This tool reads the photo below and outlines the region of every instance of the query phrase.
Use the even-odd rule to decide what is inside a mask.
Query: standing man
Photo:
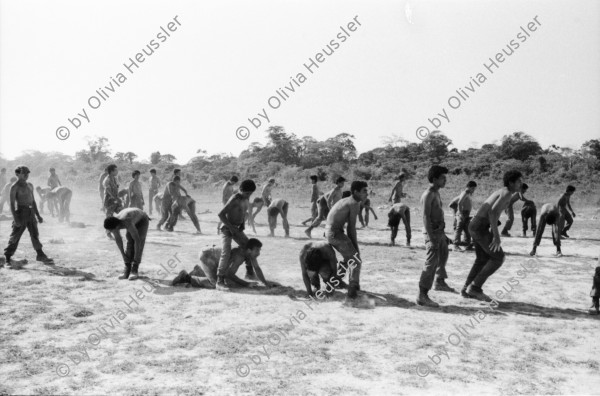
[[[326,234],[327,242],[341,254],[344,261],[340,264],[340,268],[337,273],[343,278],[347,270],[349,273],[349,285],[346,300],[350,303],[356,301],[357,291],[360,290],[360,275],[362,260],[361,262],[356,230],[356,223],[361,203],[368,197],[367,183],[363,181],[353,181],[350,190],[352,195],[337,202],[331,209],[327,217],[326,230]],[[347,223],[347,236],[344,232],[344,227]]]
[[[274,188],[275,183],[275,179],[271,178],[265,186],[263,186],[262,192],[261,196],[266,206],[269,207],[271,203],[272,199],[271,194],[273,186]]]
[[[438,165],[434,165],[429,169],[428,176],[430,186],[422,195],[420,200],[423,210],[424,237],[426,250],[426,258],[420,278],[419,285],[419,294],[416,300],[416,304],[436,308],[440,306],[429,298],[428,293],[434,284],[434,276],[435,278],[435,284],[434,289],[440,291],[454,292],[454,289],[447,285],[445,279],[447,278],[446,267],[449,252],[448,247],[448,239],[444,232],[445,224],[443,207],[439,190],[446,186],[446,175],[449,169]]]
[[[222,204],[225,205],[228,201],[230,197],[234,194],[234,187],[237,183],[239,180],[237,176],[233,175],[223,186],[222,191]],[[219,234],[222,223],[219,220],[217,228],[217,234]]]
[[[406,238],[406,246],[410,246],[411,237],[410,214],[410,209],[406,204],[402,203],[397,203],[393,205],[388,214],[388,225],[391,229],[391,245],[394,246],[397,235],[400,222],[402,220],[405,228]]]
[[[389,202],[397,203],[401,203],[401,198],[405,197],[407,195],[403,192],[403,188],[405,179],[405,175],[404,173],[400,173],[398,177],[398,181],[394,186],[391,192],[390,199],[389,197]]]
[[[249,198],[257,188],[253,180],[245,180],[240,183],[239,192],[233,194],[218,215],[218,216],[223,225],[221,229],[222,237],[222,246],[221,255],[217,271],[217,282],[216,286],[217,290],[225,291],[229,290],[224,281],[228,265],[229,267],[233,239],[243,250],[248,240],[247,236],[243,232],[247,213],[248,215]],[[246,265],[247,273],[245,278],[253,278],[253,271],[251,266]]]
[[[558,204],[560,212],[566,223],[562,229],[561,236],[565,238],[569,238],[567,232],[571,227],[573,223],[573,220],[576,216],[571,206],[570,202],[570,198],[576,190],[575,186],[569,185],[564,193],[559,200]],[[569,209],[572,215],[569,213]]]
[[[592,298],[592,304],[588,311],[590,315],[600,315],[600,255],[599,255],[593,278],[592,291],[591,289],[590,295]]]
[[[302,225],[306,226],[306,223],[311,222],[311,223],[317,218],[318,214],[318,210],[317,201],[319,198],[320,192],[318,186],[318,177],[315,175],[311,175],[310,178],[312,186],[310,204],[311,202],[311,217],[302,222]]]
[[[152,215],[153,211],[153,204],[155,195],[158,194],[161,184],[160,180],[157,176],[156,171],[155,169],[151,169],[150,172],[151,176],[149,182],[149,214]],[[157,207],[157,211],[160,211],[160,208]]]
[[[313,229],[319,226],[322,221],[327,218],[330,211],[333,206],[337,202],[342,199],[342,192],[346,179],[341,176],[336,179],[336,186],[331,190],[319,198],[317,202],[319,206],[318,215],[311,224],[305,231],[305,234],[311,239],[311,233]]]
[[[135,208],[126,208],[114,216],[107,217],[104,222],[104,228],[113,235],[116,243],[123,258],[125,267],[123,275],[119,276],[119,279],[126,279],[133,280],[138,279],[138,271],[141,261],[147,233],[149,225],[149,218],[141,209]],[[127,229],[126,236],[127,243],[126,250],[124,250],[122,238],[120,232],[121,229]]]
[[[524,195],[528,189],[528,185],[525,183],[522,184],[522,191],[524,202],[521,212],[522,221],[523,225],[523,232],[522,237],[527,237],[526,233],[528,228],[528,223],[530,219],[531,222],[531,228],[533,236],[537,235],[536,234],[536,218],[537,212],[535,204],[533,201],[525,198]]]
[[[50,171],[50,175],[47,182],[48,187],[52,190],[57,187],[61,186],[61,183],[58,177],[55,172],[55,168],[50,168],[49,171]]]
[[[471,218],[470,215],[472,208],[472,196],[478,184],[474,181],[469,181],[466,188],[459,197],[457,205],[457,210],[456,221],[457,225],[454,238],[454,245],[457,250],[461,243],[461,235],[464,230],[465,237],[465,245],[467,246],[467,250],[471,250],[473,248],[471,245],[471,237],[469,233],[468,226]]]
[[[131,174],[133,179],[130,183],[128,188],[128,192],[130,201],[130,207],[135,207],[142,210],[145,203],[144,201],[141,183],[139,181],[140,171],[136,170]]]
[[[369,198],[368,198],[363,202],[361,202],[361,204],[359,212],[359,220],[363,228],[368,227],[369,223],[370,211],[373,215],[375,220],[379,219],[378,218],[374,210],[371,206],[371,203]],[[363,208],[364,210],[364,219],[363,216]]]
[[[556,247],[556,257],[562,257],[561,244],[562,229],[564,222],[564,217],[559,208],[556,204],[547,203],[542,206],[540,216],[539,225],[536,231],[532,250],[529,255],[535,256],[537,248],[540,244],[546,224],[551,225],[551,231],[553,243]]]
[[[99,190],[101,201],[101,210],[105,212],[105,200],[104,181],[105,179],[108,175],[108,167],[106,167],[101,175],[99,179]]]
[[[17,181],[17,177],[11,177],[10,181],[2,186],[1,185],[2,189],[0,197],[0,213],[2,213],[3,212],[4,204],[8,202],[10,202],[10,190],[13,184]]]
[[[104,179],[103,184],[105,196],[104,197],[104,206],[106,213],[106,218],[113,216],[113,214],[118,212],[123,209],[122,203],[119,197],[119,185],[117,180],[118,170],[116,164],[110,164],[106,169],[108,174]],[[112,234],[107,229],[106,234],[112,240]]]
[[[271,203],[267,210],[269,227],[270,229],[270,236],[274,238],[274,231],[277,225],[277,215],[281,214],[283,226],[285,233],[285,237],[288,238],[289,236],[289,225],[287,217],[289,203],[283,199],[274,199]]]
[[[503,178],[504,187],[492,193],[479,209],[468,227],[475,246],[476,258],[461,292],[462,297],[475,298],[482,301],[491,302],[491,298],[484,294],[482,288],[487,279],[501,267],[505,259],[505,255],[501,247],[501,238],[498,229],[498,219],[503,211],[509,206],[514,193],[521,191],[522,173],[516,170],[506,171]]]
[[[27,182],[30,171],[26,166],[20,166],[14,171],[18,179],[10,188],[10,209],[13,216],[12,230],[7,246],[4,251],[7,265],[11,266],[11,259],[17,248],[21,237],[26,228],[28,230],[33,246],[37,253],[36,260],[49,265],[55,264],[52,259],[46,256],[42,249],[43,246],[39,240],[39,235],[37,222],[43,223],[43,219],[40,215],[34,197],[34,189],[32,184]]]

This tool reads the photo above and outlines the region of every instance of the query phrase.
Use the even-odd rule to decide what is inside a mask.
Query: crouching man
[[[337,261],[335,252],[328,242],[308,242],[302,249],[299,256],[303,280],[305,285],[308,296],[314,297],[321,289],[320,277],[326,285],[325,290],[325,294],[329,296],[333,294],[335,288],[346,288],[347,286],[336,274],[337,270]]]
[[[250,238],[244,247],[237,247],[231,250],[228,262],[224,269],[224,280],[229,287],[235,284],[242,287],[253,287],[258,284],[255,282],[248,282],[239,278],[236,274],[240,266],[244,263],[252,266],[259,280],[267,287],[273,287],[277,285],[267,282],[257,261],[257,259],[260,255],[262,244],[258,239]],[[217,272],[221,255],[221,248],[213,247],[203,249],[200,258],[200,264],[195,266],[191,273],[183,270],[172,280],[172,285],[188,283],[193,287],[215,289],[217,284]]]

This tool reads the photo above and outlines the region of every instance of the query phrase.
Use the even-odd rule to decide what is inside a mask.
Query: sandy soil
[[[527,255],[533,239],[513,238],[502,240],[508,256],[504,265],[487,283],[485,289],[492,296],[498,290],[504,292],[499,307],[461,298],[459,294],[431,292],[431,297],[442,305],[441,309],[425,309],[414,304],[424,251],[420,213],[413,208],[413,247],[405,248],[403,228],[399,234],[400,246],[388,247],[387,212],[377,209],[379,219],[359,232],[363,261],[361,288],[377,296],[375,309],[343,308],[344,291],[337,292],[333,301],[308,304],[300,274],[297,253],[307,241],[299,224],[310,213],[303,196],[291,199],[290,221],[292,238],[284,239],[280,224],[274,238],[267,238],[266,211],[259,214],[257,232],[264,245],[259,261],[267,278],[284,286],[273,289],[236,290],[225,292],[170,286],[170,281],[181,269],[192,270],[203,246],[221,243],[216,233],[218,192],[203,194],[194,191],[198,212],[212,211],[199,216],[204,235],[195,235],[191,221],[181,221],[173,234],[154,230],[157,219],[154,214],[140,271],[147,281],[118,281],[123,264],[115,244],[106,238],[101,227],[103,216],[96,193],[91,188],[74,193],[71,221],[84,223],[86,228],[71,228],[46,215],[40,230],[45,252],[56,260],[54,268],[37,262],[27,232],[14,258],[30,260],[22,270],[0,269],[0,394],[61,394],[84,395],[109,394],[145,395],[164,394],[354,395],[371,394],[517,394],[598,393],[600,382],[597,340],[598,317],[587,316],[592,275],[600,245],[598,221],[591,220],[596,208],[578,208],[571,239],[564,242],[563,258],[554,258],[552,240],[545,238],[534,260]],[[473,261],[474,253],[451,252],[447,268],[451,285],[460,289]],[[1,221],[0,238],[5,245],[11,222]],[[520,218],[511,232],[520,234]],[[452,224],[449,211],[445,223]],[[375,199],[374,207],[384,205]]]

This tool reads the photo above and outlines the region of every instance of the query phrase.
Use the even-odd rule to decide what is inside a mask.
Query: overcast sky
[[[578,148],[584,141],[600,137],[600,1],[577,1],[445,1],[310,1],[59,1],[0,0],[0,153],[11,160],[24,150],[60,151],[71,155],[85,146],[85,136],[107,136],[113,151],[133,151],[145,160],[153,150],[174,155],[183,164],[200,149],[237,154],[254,141],[265,143],[265,129],[270,125],[280,125],[299,136],[309,135],[321,140],[343,132],[353,134],[360,153],[381,145],[381,136],[396,134],[417,142],[415,131],[420,125],[434,129],[427,118],[438,117],[442,122],[440,129],[461,149],[494,141],[516,130],[535,136],[544,148],[551,144]],[[160,45],[131,74],[124,65],[153,40]],[[520,46],[491,72],[484,66],[513,40]],[[340,46],[311,72],[304,67],[333,40]],[[459,88],[469,96],[454,110],[447,101]],[[268,117],[257,130],[249,123],[264,109]],[[523,43],[517,36],[530,21],[536,26]],[[59,141],[55,130],[63,125],[71,130],[69,139]],[[237,127],[248,126],[251,135],[246,141],[236,138]],[[274,98],[280,88],[290,96],[278,106]],[[88,101],[102,87],[109,98]],[[487,78],[478,86],[472,82],[480,72]],[[112,82],[121,72],[126,79],[118,86]],[[82,123],[77,129],[68,119],[78,117]],[[161,43],[161,26],[171,34]],[[354,23],[352,33],[347,27],[355,18],[361,25]],[[445,111],[449,122],[435,114]],[[297,73],[302,73],[306,80],[300,84]],[[283,88],[291,83],[294,93]],[[459,99],[450,99],[455,108]]]

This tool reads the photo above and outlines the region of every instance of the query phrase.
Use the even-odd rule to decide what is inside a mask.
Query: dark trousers
[[[37,222],[32,208],[21,206],[16,210],[16,216],[21,225],[17,226],[13,220],[12,229],[8,244],[4,251],[4,255],[8,258],[12,257],[18,246],[21,237],[26,228],[29,232],[33,247],[37,251],[43,248],[39,238],[39,234],[37,226]]]
[[[508,216],[508,218],[502,231],[503,234],[509,232],[512,227],[514,220],[514,210],[512,206],[510,206],[506,209],[506,213]]]
[[[458,213],[455,217],[455,221],[457,224],[455,229],[454,242],[455,246],[459,245],[461,241],[461,235],[464,230],[465,237],[465,242],[469,245],[471,242],[471,236],[468,228],[470,221],[470,211],[464,211]]]
[[[324,198],[320,198],[317,202],[319,206],[318,207],[318,214],[316,218],[315,218],[309,228],[311,230],[318,227],[321,223],[323,220],[327,219],[328,213],[329,215],[329,210],[330,210]]]
[[[563,222],[562,216],[555,220],[555,223],[550,226],[552,230],[552,237],[554,245],[560,250],[561,245],[560,236],[559,234],[565,231],[561,231],[561,226]],[[547,215],[543,214],[540,218],[539,224],[535,234],[534,247],[539,246],[547,223],[546,222]]]
[[[126,233],[126,255],[130,263],[140,264],[142,256],[149,224],[148,218],[144,216],[145,217],[136,224],[136,228],[141,241],[138,249],[136,251],[134,240],[129,232]]]
[[[535,235],[537,229],[536,224],[536,219],[537,211],[535,206],[524,206],[521,211],[521,214],[523,226],[523,234],[528,230],[528,221],[531,220],[531,230]]]
[[[573,223],[573,218],[569,212],[565,209],[562,213],[563,217],[564,215],[564,220],[565,224],[562,230],[562,233],[566,233],[571,227]]]
[[[476,259],[469,273],[465,284],[465,288],[471,284],[481,288],[486,281],[497,269],[501,267],[505,259],[505,255],[502,249],[493,253],[489,246],[492,241],[493,237],[488,220],[476,216],[469,225],[469,230],[475,247]]]

